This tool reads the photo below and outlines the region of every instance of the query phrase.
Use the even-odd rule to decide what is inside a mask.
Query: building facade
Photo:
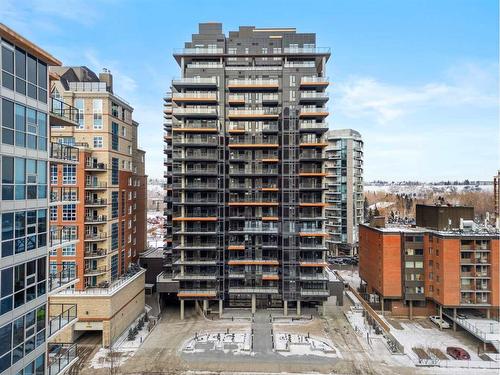
[[[495,223],[496,227],[500,229],[500,169],[495,177],[494,175],[493,186],[494,184],[494,197],[495,207],[494,205]]]
[[[481,310],[486,317],[499,317],[500,276],[499,233],[492,227],[485,227],[474,224],[469,220],[462,220],[461,226],[444,229],[432,229],[427,227],[392,225],[385,224],[375,225],[360,224],[360,254],[359,273],[368,294],[374,294],[379,297],[382,311],[389,311],[395,316],[425,316],[445,313],[455,318],[458,310]],[[432,210],[437,218],[442,207],[436,206],[426,206]],[[462,207],[455,207],[460,212],[468,212]],[[452,212],[454,207],[446,207],[448,213]],[[424,211],[430,216],[429,209]],[[419,212],[417,208],[417,223]],[[453,212],[450,217],[455,216]]]
[[[78,312],[86,312],[71,329],[59,335],[58,339],[72,341],[86,330],[101,330],[103,334],[103,344],[107,346],[122,332],[117,327],[130,323],[142,310],[135,307],[144,305],[144,295],[136,279],[144,280],[141,270],[136,266],[139,254],[146,249],[146,197],[147,181],[144,169],[144,152],[137,147],[137,133],[138,123],[132,120],[133,108],[113,92],[113,77],[109,71],[104,71],[98,76],[86,67],[51,67],[52,82],[51,95],[64,103],[76,108],[76,126],[51,126],[51,140],[53,145],[71,151],[73,160],[65,164],[52,163],[50,171],[51,198],[62,203],[50,205],[50,228],[61,228],[76,235],[80,240],[50,249],[50,274],[65,269],[72,269],[78,280],[74,288],[54,295],[51,299],[65,305],[76,304]],[[114,313],[119,310],[127,313],[127,319],[113,322]],[[96,310],[95,298],[101,300],[101,306],[113,307]]]
[[[329,252],[333,255],[355,255],[357,251],[358,237],[358,225],[364,221],[363,169],[363,142],[360,133],[351,129],[330,130],[326,135],[328,143],[326,150],[326,179],[327,183],[326,198],[327,203],[326,212],[326,227],[329,235],[327,242]]]
[[[260,29],[250,26],[224,34],[220,23],[208,23],[199,25],[199,32],[173,56],[180,67],[180,78],[172,81],[172,92],[165,98],[166,210],[166,267],[160,279],[178,289],[182,315],[185,301],[201,302],[206,311],[211,301],[218,301],[220,311],[224,305],[257,307],[282,306],[285,310],[292,305],[300,312],[301,304],[320,305],[328,296],[328,278],[325,272],[326,230],[324,224],[325,198],[324,165],[328,111],[326,107],[328,79],[325,68],[330,54],[328,50],[317,48],[315,33],[297,33],[294,28]]]
[[[61,148],[53,148],[50,142],[50,126],[55,125],[75,126],[72,108],[50,97],[49,67],[61,65],[57,59],[4,25],[0,23],[1,50],[0,69],[2,74],[0,90],[1,139],[0,143],[1,175],[0,192],[1,240],[0,277],[1,294],[0,305],[0,373],[20,375],[27,374],[57,374],[63,371],[76,360],[76,346],[72,343],[47,344],[64,326],[75,321],[74,309],[51,304],[49,299],[52,294],[74,285],[75,278],[63,271],[48,273],[48,254],[51,249],[61,243],[75,240],[74,233],[70,236],[65,236],[66,231],[61,228],[54,230],[49,226],[49,163],[59,164],[72,163]],[[63,315],[71,319],[59,319]]]

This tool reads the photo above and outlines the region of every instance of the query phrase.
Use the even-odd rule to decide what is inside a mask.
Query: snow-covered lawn
[[[182,347],[182,351],[186,353],[200,353],[208,351],[220,351],[225,353],[242,354],[250,354],[251,348],[251,333],[249,329],[244,331],[232,332],[228,331],[224,332],[205,332],[197,334],[186,342]]]
[[[275,349],[279,354],[286,355],[308,355],[323,356],[335,358],[341,358],[342,356],[336,347],[328,340],[324,338],[319,339],[319,338],[305,336],[296,334],[282,333],[274,333],[274,343]]]
[[[342,279],[350,285],[355,289],[357,290],[359,288],[361,281],[358,270],[347,270],[343,269],[345,270],[335,270],[342,278]]]

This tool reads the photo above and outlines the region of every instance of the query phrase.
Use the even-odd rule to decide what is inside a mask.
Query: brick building
[[[377,295],[380,299],[382,311],[391,311],[393,316],[406,316],[411,317],[447,313],[451,316],[456,316],[458,310],[467,309],[479,310],[487,317],[499,317],[499,233],[491,227],[478,226],[471,221],[462,219],[457,226],[444,229],[432,229],[428,227],[375,224],[360,224],[360,256],[359,273],[367,293]],[[439,222],[437,217],[445,211],[451,218],[444,222],[452,222],[458,211],[467,215],[470,211],[463,207],[452,207],[428,206],[417,208],[417,223],[422,222],[421,213],[425,211],[427,216],[434,212],[435,222]]]

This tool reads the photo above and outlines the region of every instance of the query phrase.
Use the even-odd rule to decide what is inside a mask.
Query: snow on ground
[[[186,353],[203,353],[207,351],[220,351],[225,353],[240,354],[251,354],[251,334],[250,330],[230,332],[229,329],[225,332],[206,332],[198,334],[186,341],[181,350]]]
[[[469,318],[465,319],[461,318],[457,318],[457,321],[461,324],[478,333],[483,336],[488,340],[493,340],[500,341],[500,322],[490,319],[485,319]]]
[[[322,339],[295,334],[283,333],[274,333],[274,340],[275,350],[282,355],[311,355],[338,358],[342,358],[340,353],[329,340],[322,338]]]
[[[417,185],[405,185],[398,183],[389,183],[384,185],[370,184],[364,185],[364,192],[383,192],[397,194],[415,194],[419,196],[431,193],[451,193],[456,192],[479,191],[491,192],[494,189],[492,184],[484,185],[486,184],[476,185],[435,185],[426,183],[422,183]]]
[[[341,276],[343,280],[353,287],[354,289],[358,289],[360,285],[361,281],[358,270],[336,270],[337,274]]]
[[[140,347],[151,331],[151,327],[148,327],[148,323],[145,323],[142,329],[138,331],[136,337],[132,340],[128,340],[128,329],[124,331],[120,337],[116,340],[111,349],[105,348],[100,348],[91,361],[90,367],[95,369],[117,367],[121,366],[126,360],[133,356],[139,347]],[[144,314],[140,315],[129,328],[136,326],[139,320],[143,318]]]
[[[369,206],[369,209],[374,210],[376,209],[374,208],[381,209],[387,208],[395,204],[395,202],[380,201],[382,202],[378,202]]]

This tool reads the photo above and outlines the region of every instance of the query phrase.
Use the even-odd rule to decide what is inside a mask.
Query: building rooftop
[[[367,223],[359,225],[385,233],[432,233],[439,236],[444,236],[448,237],[453,236],[459,237],[472,236],[477,237],[492,237],[490,236],[498,237],[500,234],[499,230],[492,226],[474,223],[473,228],[467,229],[438,230],[431,229],[414,225],[407,225],[399,223],[391,224],[393,223],[385,224],[385,227],[375,227],[371,226]]]

